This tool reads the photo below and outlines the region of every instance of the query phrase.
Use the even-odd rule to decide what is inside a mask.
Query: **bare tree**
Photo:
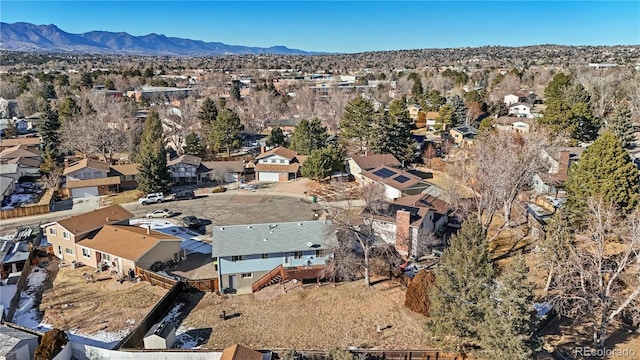
[[[283,102],[283,97],[275,94],[267,90],[253,91],[251,95],[245,99],[245,105],[242,118],[243,123],[246,127],[255,131],[259,132],[265,129],[271,121],[279,119],[286,115],[288,111],[286,103]]]
[[[558,273],[550,290],[549,300],[561,314],[578,319],[583,318],[592,326],[593,344],[600,349],[604,348],[608,330],[613,321],[624,316],[637,324],[640,317],[640,303],[638,299],[640,292],[640,264],[638,257],[640,250],[640,214],[636,211],[623,219],[615,206],[600,199],[591,198],[587,200],[586,223],[585,229],[577,234],[574,246],[570,247],[570,254]]]
[[[227,168],[214,168],[211,172],[211,177],[217,182],[218,186],[222,189],[225,183],[227,177],[229,173],[229,169]]]
[[[160,113],[164,131],[164,135],[167,143],[175,149],[178,155],[184,154],[184,144],[186,137],[199,123],[197,115],[199,109],[194,99],[188,98],[180,101],[180,105],[176,106],[169,104],[164,104],[160,106]]]
[[[340,89],[336,90],[334,89],[329,94],[319,105],[322,116],[330,131],[338,131],[338,126],[344,112],[345,106],[354,98],[353,94],[344,91]]]
[[[338,237],[340,252],[351,252],[356,249],[362,252],[363,260],[360,266],[364,274],[364,281],[367,286],[371,285],[371,261],[372,252],[377,236],[373,224],[374,217],[381,214],[383,209],[386,204],[384,196],[384,188],[378,184],[369,183],[362,186],[357,192],[358,197],[360,201],[353,201],[349,197],[332,205],[328,210]],[[352,260],[352,255],[348,255],[344,260],[353,264]],[[349,264],[345,262],[336,266],[344,268],[341,270],[346,271],[345,266]]]

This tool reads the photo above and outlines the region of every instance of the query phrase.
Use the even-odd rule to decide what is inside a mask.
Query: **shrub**
[[[433,272],[429,271],[419,271],[414,277],[409,285],[405,295],[405,305],[412,311],[428,316],[429,312],[430,302],[428,296],[428,292],[435,282],[435,276]]]
[[[59,329],[54,328],[44,334],[41,340],[39,345],[36,347],[34,355],[34,360],[50,360],[54,358],[62,349],[66,345],[68,341],[67,336],[65,332]]]
[[[215,188],[210,192],[215,193],[221,193],[226,191],[227,189],[223,187],[224,188]]]

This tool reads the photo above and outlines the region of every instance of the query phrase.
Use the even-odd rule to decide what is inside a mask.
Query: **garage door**
[[[236,173],[228,173],[226,177],[225,178],[225,182],[229,183],[233,183],[238,181],[238,174]]]
[[[98,188],[96,187],[85,187],[83,188],[76,188],[72,189],[72,198],[78,198],[94,196],[98,196]]]
[[[279,179],[279,173],[263,172],[259,172],[258,175],[258,181],[277,182]]]

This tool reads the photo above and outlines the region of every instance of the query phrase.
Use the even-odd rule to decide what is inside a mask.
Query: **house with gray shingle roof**
[[[323,266],[338,243],[335,231],[330,221],[301,221],[294,222],[224,226],[213,227],[212,236],[212,255],[217,268],[221,289],[230,289],[236,292],[250,292],[254,282],[281,265],[285,269]]]

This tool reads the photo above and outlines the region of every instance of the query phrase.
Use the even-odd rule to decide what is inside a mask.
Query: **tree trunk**
[[[369,251],[368,246],[364,246],[366,247],[363,247],[364,253],[364,277],[365,283],[367,286],[371,286],[370,273],[369,255]]]
[[[511,215],[512,203],[511,201],[505,201],[503,204],[503,214],[504,222],[505,226],[509,226],[510,222]]]
[[[603,309],[601,310],[599,327],[597,324],[594,333],[594,345],[599,349],[605,349],[605,344],[607,329],[609,321],[607,314],[609,309],[608,300],[605,299],[605,304],[603,304]]]
[[[546,284],[543,290],[543,294],[545,294],[546,295],[550,287],[552,280],[553,277],[555,264],[554,265],[549,271],[547,279]]]

